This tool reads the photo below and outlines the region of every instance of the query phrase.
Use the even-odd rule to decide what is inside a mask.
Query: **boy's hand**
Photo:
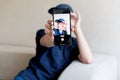
[[[50,47],[54,46],[54,41],[53,28],[53,24],[52,20],[48,20],[46,24],[45,25],[45,34],[41,40],[41,43],[43,46]]]
[[[53,24],[52,20],[48,20],[46,24],[45,25],[45,31],[46,35],[48,35],[49,36],[51,41],[55,40],[54,39],[53,28]]]
[[[76,35],[81,29],[80,27],[81,19],[79,11],[75,11],[77,12],[71,13],[71,19],[72,27],[71,28],[73,32],[75,32]]]

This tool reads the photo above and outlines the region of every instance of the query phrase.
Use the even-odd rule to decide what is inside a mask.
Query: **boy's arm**
[[[92,53],[90,48],[86,40],[85,39],[85,38],[80,27],[80,21],[81,23],[80,17],[80,13],[78,11],[75,13],[71,14],[72,22],[73,20],[74,24],[72,27],[72,32],[73,30],[75,34],[77,39],[79,51],[80,51],[78,57],[79,60],[84,63],[88,64],[92,62]]]
[[[75,34],[77,39],[78,45],[78,46],[80,52],[78,56],[78,59],[82,62],[88,64],[92,62],[92,53],[90,48],[86,40],[85,39],[85,38],[81,30],[80,29],[76,31]]]

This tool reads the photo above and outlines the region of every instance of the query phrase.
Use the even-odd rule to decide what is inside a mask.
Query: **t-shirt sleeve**
[[[45,34],[44,29],[41,29],[37,31],[36,36],[36,55],[39,55],[45,52],[47,48],[48,47],[43,46],[40,44],[40,40]]]
[[[80,52],[79,53],[78,43],[76,38],[73,38],[72,43],[73,50],[72,51],[75,58],[76,59],[78,59],[78,56]]]
[[[37,31],[36,36],[36,45],[39,46],[40,44],[40,40],[45,34],[44,29],[41,29]]]

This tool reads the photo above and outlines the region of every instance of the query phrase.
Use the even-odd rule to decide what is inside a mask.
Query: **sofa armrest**
[[[23,69],[25,69],[28,64],[30,59],[35,55],[35,51],[34,47],[27,47],[21,46],[7,45],[0,45],[0,80],[13,80],[14,76]]]
[[[63,72],[60,76],[58,80],[117,80],[117,62],[116,57],[108,55],[98,54],[94,54],[94,58],[92,63],[90,64],[85,64],[81,63],[78,61],[73,61]]]

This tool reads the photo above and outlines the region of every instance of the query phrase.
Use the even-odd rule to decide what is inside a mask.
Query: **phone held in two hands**
[[[71,23],[70,10],[68,9],[53,9],[53,15],[52,13],[53,19],[53,23],[54,29],[53,27],[54,33],[54,44],[57,45],[71,45],[72,44],[71,31]]]

